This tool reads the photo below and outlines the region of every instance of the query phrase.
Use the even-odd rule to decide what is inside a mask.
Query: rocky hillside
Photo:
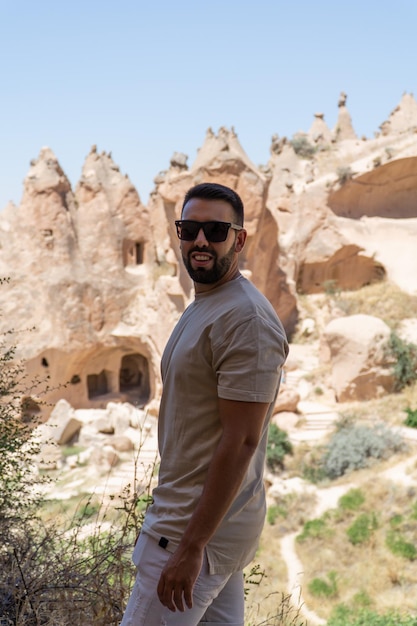
[[[392,282],[410,293],[417,291],[417,143],[417,102],[407,93],[373,139],[357,138],[346,105],[346,95],[341,93],[337,126],[329,130],[321,112],[316,114],[310,130],[290,139],[273,136],[269,164],[257,167],[243,149],[234,130],[220,129],[216,135],[210,128],[194,163],[188,167],[186,155],[174,153],[168,170],[159,173],[147,207],[142,203],[138,192],[109,155],[92,147],[74,190],[50,148],[43,148],[26,175],[21,206],[8,205],[0,217],[0,275],[11,279],[0,289],[1,329],[34,329],[19,335],[19,350],[31,378],[48,376],[49,388],[45,399],[52,405],[63,397],[76,409],[104,408],[109,401],[128,401],[141,407],[160,398],[159,358],[169,332],[192,295],[192,285],[181,263],[173,222],[179,213],[181,200],[188,187],[202,181],[217,181],[237,189],[245,202],[248,237],[241,268],[266,295],[279,313],[290,336],[296,331],[299,318],[297,300],[301,294],[315,294],[331,289],[353,290],[380,281]],[[42,406],[35,392],[31,399],[32,410],[47,414],[51,410]]]

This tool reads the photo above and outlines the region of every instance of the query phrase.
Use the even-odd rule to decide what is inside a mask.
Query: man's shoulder
[[[229,299],[231,307],[236,306],[244,307],[245,311],[254,315],[258,314],[261,309],[268,313],[273,317],[279,318],[278,317],[271,303],[261,291],[248,279],[242,276],[235,280],[230,282],[234,290],[234,297]]]
[[[256,286],[243,276],[239,277],[229,283],[220,300],[219,297],[215,326],[234,328],[248,324],[252,324],[270,328],[275,333],[284,336],[285,334],[282,324],[277,313],[267,298],[258,290]]]

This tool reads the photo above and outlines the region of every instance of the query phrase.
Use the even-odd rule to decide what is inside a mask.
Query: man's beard
[[[224,277],[230,268],[233,261],[235,250],[235,244],[234,242],[229,251],[222,257],[220,259],[214,251],[210,250],[210,253],[213,258],[213,266],[211,269],[201,268],[193,269],[190,258],[193,252],[198,252],[205,253],[209,251],[205,248],[201,248],[195,247],[189,252],[188,257],[183,256],[183,262],[192,280],[197,283],[206,284],[211,284],[216,283]]]

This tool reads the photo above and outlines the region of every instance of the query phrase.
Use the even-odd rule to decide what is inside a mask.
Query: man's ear
[[[241,252],[245,244],[246,239],[247,235],[247,231],[244,229],[237,231],[237,235],[235,243],[235,252],[239,253],[240,252]]]

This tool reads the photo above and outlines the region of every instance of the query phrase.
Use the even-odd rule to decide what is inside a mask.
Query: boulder
[[[77,436],[80,431],[82,424],[75,416],[75,411],[67,401],[62,398],[55,406],[47,422],[39,426],[38,431],[43,441],[53,441],[60,445],[64,445],[69,443]]]
[[[281,429],[287,432],[295,431],[300,420],[300,415],[293,412],[282,411],[274,414],[271,421],[273,423]]]
[[[96,447],[92,452],[90,458],[90,463],[97,466],[102,468],[107,469],[114,467],[118,464],[120,460],[120,456],[113,447],[108,445],[104,445],[103,447]]]
[[[105,416],[99,417],[96,419],[92,425],[98,433],[113,435],[114,433],[114,429],[113,422],[110,415],[106,414]]]
[[[393,391],[394,381],[389,360],[386,353],[385,348],[390,336],[390,329],[381,319],[367,315],[360,314],[336,319],[331,321],[324,330],[324,338],[329,348],[332,373],[332,385],[338,401],[364,401],[379,397],[385,393]]]
[[[110,421],[113,427],[113,431],[115,435],[122,435],[131,425],[132,416],[134,415],[135,409],[133,406],[128,403],[121,404],[112,402],[107,405],[107,410],[109,415]]]
[[[132,441],[128,436],[122,435],[116,435],[108,440],[109,445],[110,445],[118,452],[128,452],[134,450],[134,445]]]
[[[298,403],[300,399],[300,395],[297,390],[286,386],[282,385],[277,398],[274,409],[274,413],[285,412],[296,412]]]
[[[105,441],[107,441],[108,435],[104,433],[98,432],[96,426],[91,424],[89,424],[82,427],[78,437],[78,445],[82,447],[91,447],[89,446],[99,447],[104,444]]]

